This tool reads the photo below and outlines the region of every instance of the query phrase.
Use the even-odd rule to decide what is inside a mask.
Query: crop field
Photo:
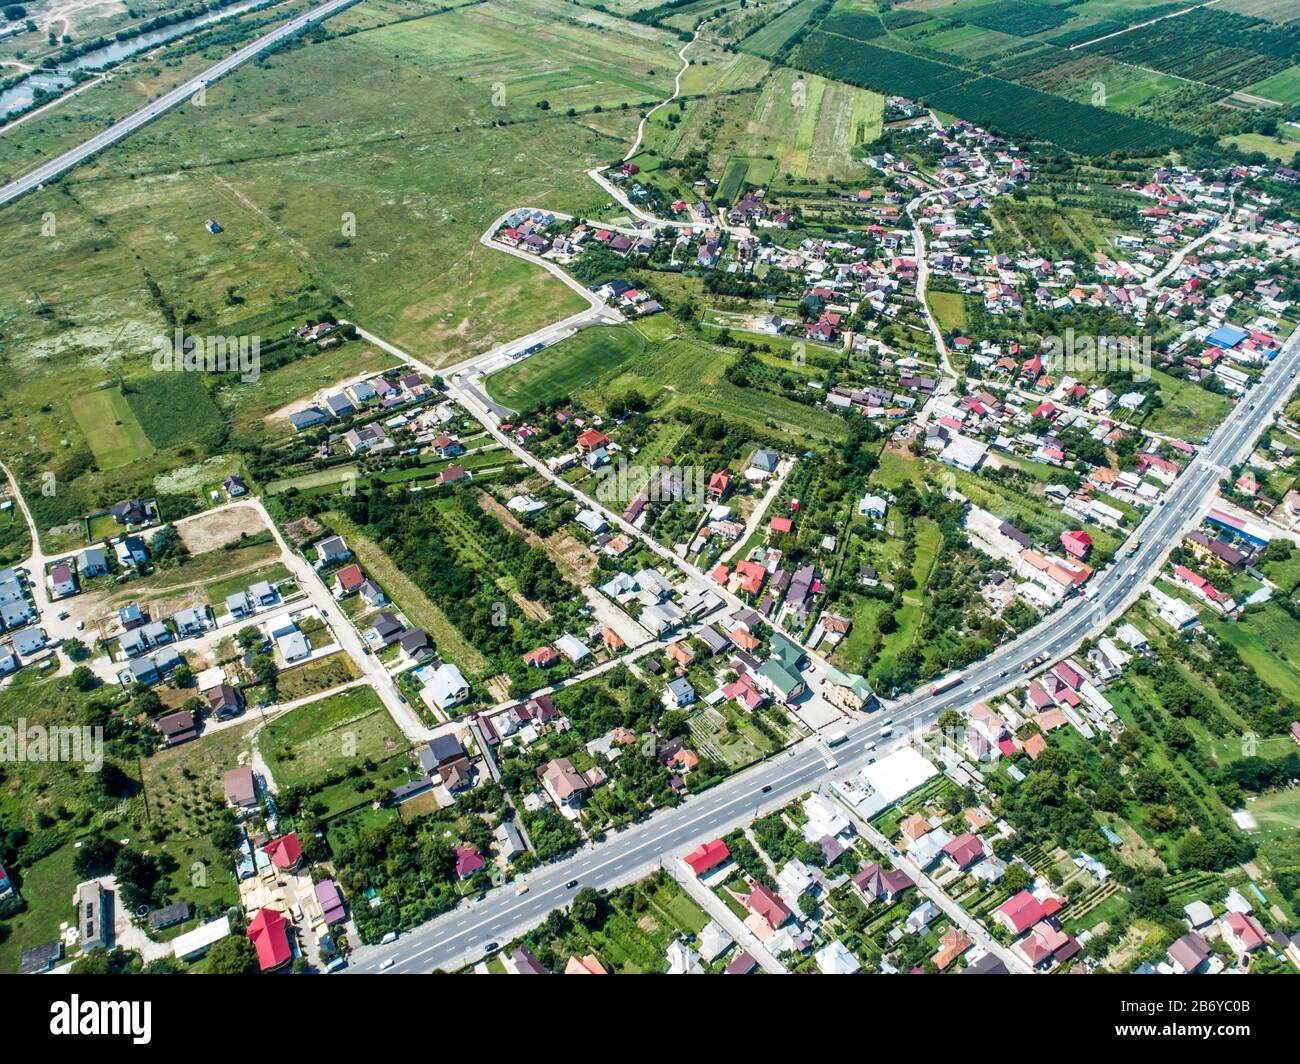
[[[1152,149],[1176,145],[1187,139],[1185,134],[1156,124],[1077,103],[1009,81],[864,42],[858,42],[815,30],[800,44],[791,57],[792,64],[805,70],[833,77],[886,94],[902,93],[921,98],[939,110],[1002,130],[1013,137],[1051,141],[1067,149],[1084,153],[1103,154],[1121,147]]]
[[[811,180],[844,180],[861,173],[862,167],[858,157],[860,147],[875,140],[881,132],[884,101],[879,94],[816,76],[806,76],[784,68],[775,72],[765,83],[746,124],[740,154],[751,156],[773,156],[777,172]]]
[[[1255,84],[1248,86],[1244,91],[1252,95],[1287,104],[1300,103],[1300,65],[1296,65]]]
[[[1229,89],[1241,89],[1289,69],[1293,65],[1300,46],[1300,26],[1282,26],[1263,20],[1203,7],[1088,46],[1088,51],[1098,52],[1189,79]]]
[[[804,28],[818,8],[820,0],[800,0],[740,42],[742,49],[767,58],[772,58],[780,53],[790,39]]]

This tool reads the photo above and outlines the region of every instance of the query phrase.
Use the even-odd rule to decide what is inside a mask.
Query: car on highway
[[[527,894],[530,888],[528,883],[523,883],[516,889],[515,893],[519,895]]]
[[[390,957],[381,962],[379,969],[380,971],[384,971],[393,966],[396,962],[396,958]]]
[[[383,936],[380,941],[381,945],[389,944],[396,941],[398,937],[398,933],[395,931],[390,931]]]
[[[498,942],[494,941],[489,941],[484,944],[483,949],[484,952],[489,954],[497,951],[500,947]]]
[[[572,889],[577,887],[579,882],[576,878],[568,881],[565,885],[566,889]]]
[[[772,785],[766,785],[761,788],[761,793],[770,793],[772,789]]]

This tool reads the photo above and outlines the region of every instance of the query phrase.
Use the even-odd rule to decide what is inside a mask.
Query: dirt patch
[[[565,531],[558,531],[544,541],[545,548],[558,565],[569,572],[577,574],[582,585],[588,583],[591,575],[598,568],[598,559],[587,546]]]
[[[258,509],[251,505],[230,507],[177,522],[175,527],[183,543],[192,555],[216,549],[237,541],[244,535],[252,536],[269,530]]]
[[[551,620],[551,613],[539,603],[526,599],[521,592],[511,592],[511,599],[528,618],[544,622]]]
[[[490,696],[497,702],[504,702],[510,697],[511,685],[510,679],[505,673],[486,680],[485,687]]]

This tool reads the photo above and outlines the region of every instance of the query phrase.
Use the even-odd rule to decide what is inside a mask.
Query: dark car
[[[572,889],[578,886],[578,880],[574,879],[569,881],[565,884],[566,889]]]
[[[772,789],[772,785],[765,785],[762,789],[762,793],[769,793]]]

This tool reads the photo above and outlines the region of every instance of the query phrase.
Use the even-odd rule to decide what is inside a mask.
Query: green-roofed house
[[[827,670],[826,681],[822,690],[823,696],[833,705],[842,710],[849,711],[859,711],[873,707],[877,699],[865,678],[858,674],[846,673],[831,665]]]
[[[775,658],[770,658],[761,664],[754,677],[759,687],[774,700],[786,705],[804,693],[806,689],[806,684],[798,673],[788,668]]]
[[[796,674],[805,659],[805,654],[802,648],[781,632],[774,632],[770,639],[770,656],[781,663],[787,670]]]

